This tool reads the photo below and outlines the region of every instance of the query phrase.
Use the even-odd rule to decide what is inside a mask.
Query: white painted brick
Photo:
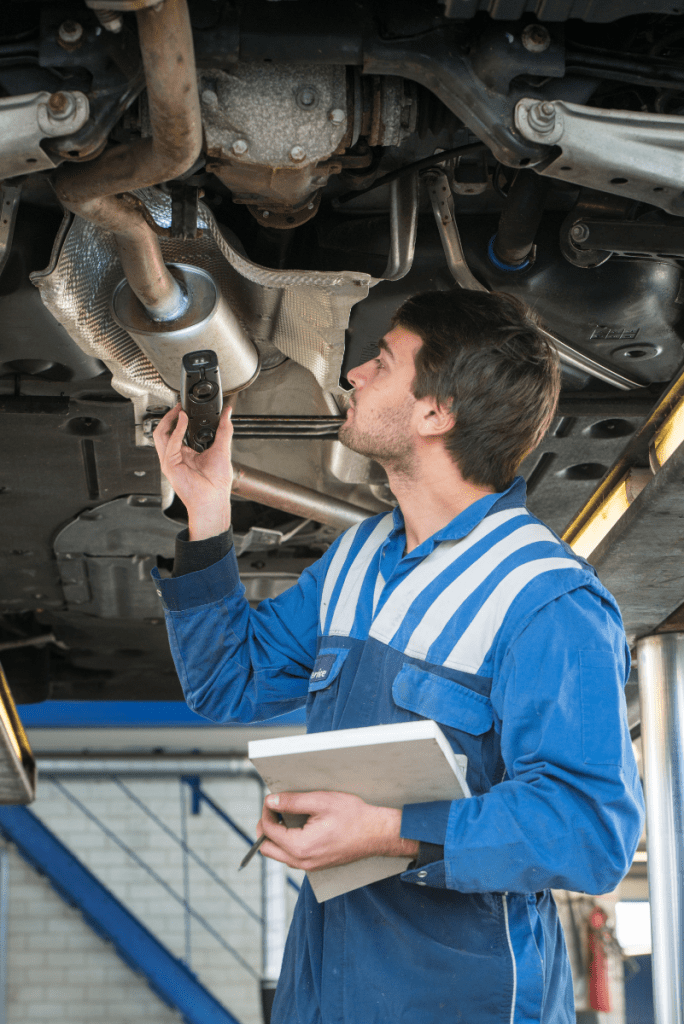
[[[92,1024],[179,1024],[179,1015],[164,1005],[119,959],[113,949],[90,931],[78,912],[65,906],[44,880],[14,854],[11,862],[10,927],[10,976],[14,984],[8,1024],[36,1024],[47,1018],[41,1008],[50,1003],[50,1024],[73,1024],[82,1020]],[[176,956],[185,954],[185,925],[183,909],[50,784],[43,783],[34,811],[102,881],[146,923]],[[183,861],[181,849],[110,781],[69,782],[66,787],[181,894],[183,890]],[[259,986],[194,919],[191,924],[193,970],[243,1024],[260,1024]],[[187,816],[189,844],[259,913],[261,874],[258,863],[247,878],[237,876],[237,866],[247,846],[205,807],[200,816]],[[190,897],[194,907],[258,970],[261,953],[259,929],[240,907],[190,859]],[[204,787],[246,830],[253,831],[262,804],[256,786],[251,782],[209,780]],[[180,835],[180,787],[177,780],[135,781],[127,785]]]

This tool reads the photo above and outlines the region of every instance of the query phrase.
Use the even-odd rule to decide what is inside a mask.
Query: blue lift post
[[[183,962],[171,954],[155,937],[68,849],[30,810],[21,806],[0,806],[0,833],[16,845],[23,858],[49,879],[50,883],[64,901],[80,910],[85,920],[98,935],[113,944],[120,958],[136,972],[144,976],[155,993],[168,1005],[180,1012],[187,1024],[241,1024],[238,1020],[205,988]]]

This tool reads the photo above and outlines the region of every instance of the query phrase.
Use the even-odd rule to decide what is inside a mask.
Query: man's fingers
[[[161,462],[168,453],[169,445],[177,429],[181,414],[185,416],[181,409],[180,402],[173,409],[169,410],[159,422],[153,433],[153,440]]]
[[[293,868],[301,868],[301,862],[298,858],[282,849],[275,843],[267,839],[260,848],[261,855],[271,858]]]
[[[178,418],[175,427],[168,437],[167,442],[166,454],[167,460],[179,457],[183,446],[183,442],[188,426],[188,419],[187,415],[183,410],[179,409],[177,414]]]
[[[213,445],[214,448],[219,450],[222,455],[230,462],[233,431],[232,416],[232,407],[228,405],[223,409]]]
[[[331,794],[324,791],[317,791],[308,793],[284,793],[266,796],[265,806],[268,810],[278,813],[304,814],[309,815],[324,812],[328,809],[331,801]]]

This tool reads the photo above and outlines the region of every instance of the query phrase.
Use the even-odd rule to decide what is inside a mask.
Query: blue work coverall
[[[290,590],[252,610],[245,600],[233,551],[204,570],[157,583],[163,599],[171,647],[189,707],[216,722],[245,722],[268,719],[306,704],[308,732],[429,718],[439,723],[455,752],[467,755],[471,798],[405,806],[401,835],[444,849],[434,861],[318,905],[306,880],[295,910],[273,1010],[273,1024],[575,1024],[570,968],[551,887],[599,894],[612,890],[629,868],[642,828],[643,802],[627,726],[624,689],[630,662],[618,607],[590,568],[525,509],[525,484],[519,477],[507,491],[480,499],[407,555],[401,511],[373,517],[343,534]]]

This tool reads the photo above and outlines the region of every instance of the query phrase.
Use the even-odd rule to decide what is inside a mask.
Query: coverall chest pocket
[[[394,702],[400,707],[416,715],[433,720],[439,724],[455,753],[464,754],[468,757],[467,780],[474,794],[485,792],[491,787],[486,761],[491,760],[490,741],[493,735],[494,713],[489,699],[455,680],[419,668],[413,665],[403,665],[393,682],[392,693]]]
[[[343,648],[328,648],[320,651],[317,656],[310,677],[308,689],[307,712],[308,731],[319,731],[332,728],[340,674],[345,661],[350,652]]]

